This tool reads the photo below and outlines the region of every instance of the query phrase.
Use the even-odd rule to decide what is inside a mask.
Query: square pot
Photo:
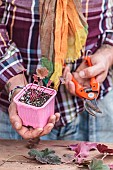
[[[29,84],[21,90],[14,98],[15,99],[13,99],[17,106],[18,114],[21,119],[23,123],[23,125],[28,126],[30,126],[34,128],[37,128],[41,127],[42,128],[47,124],[48,120],[49,117],[54,114],[54,108],[55,102],[56,90],[42,86],[40,86],[36,84]],[[39,91],[43,91],[45,93],[51,94],[51,97],[42,105],[44,106],[38,107],[24,103],[18,100],[26,93],[26,91],[31,88],[32,89],[36,89],[36,87]]]

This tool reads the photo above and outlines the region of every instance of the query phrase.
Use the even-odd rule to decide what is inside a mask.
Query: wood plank
[[[52,165],[43,165],[32,160],[27,159],[21,156],[18,156],[12,157],[13,156],[16,155],[23,155],[28,156],[28,151],[30,150],[26,147],[27,141],[22,140],[24,141],[6,140],[0,140],[0,165],[3,161],[7,160],[10,156],[11,157],[13,158],[9,159],[4,165],[0,166],[0,170],[29,170],[34,170],[38,169],[43,170],[59,170],[57,169],[64,170],[79,170],[81,169],[77,168],[75,164],[70,164]],[[73,155],[75,153],[67,148],[68,145],[77,143],[75,142],[77,141],[62,141],[58,140],[60,141],[40,141],[40,142],[37,146],[36,144],[36,148],[41,150],[47,148],[53,149],[55,150],[57,155],[58,155],[62,158],[64,154],[69,154]],[[106,159],[105,158],[105,163],[113,163],[113,156],[111,156]],[[90,158],[95,155],[97,155],[97,151],[92,151],[94,152],[91,152]],[[108,145],[112,148],[113,148],[113,144],[106,144]]]

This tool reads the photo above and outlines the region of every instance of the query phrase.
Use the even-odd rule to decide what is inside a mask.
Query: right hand
[[[66,87],[71,94],[76,95],[75,92],[75,86],[73,82],[71,81],[72,79],[72,74],[74,77],[78,82],[80,84],[84,87],[89,87],[90,85],[90,78],[95,77],[97,81],[97,82],[101,84],[106,78],[108,73],[109,68],[113,65],[113,47],[108,45],[103,45],[96,53],[91,56],[91,60],[92,66],[88,67],[84,60],[75,72],[71,73],[69,67],[66,66],[65,70],[64,68],[64,72],[63,75],[66,81],[65,86],[66,84]]]

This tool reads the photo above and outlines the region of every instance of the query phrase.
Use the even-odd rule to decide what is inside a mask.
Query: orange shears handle
[[[72,80],[75,85],[75,95],[79,96],[79,97],[87,99],[92,100],[96,98],[97,98],[97,93],[91,92],[85,92],[85,88],[77,82],[75,78],[72,76],[72,78],[71,82]],[[92,93],[92,95],[88,95],[91,94]],[[91,97],[90,98],[90,96],[91,96]]]
[[[76,79],[72,76],[72,80],[75,85],[75,94],[79,96],[80,97],[86,98],[87,99],[92,100],[96,98],[97,98],[98,92],[99,94],[99,83],[96,81],[95,77],[91,78],[90,83],[92,91],[93,92],[86,92],[84,87],[78,83]],[[87,61],[88,66],[92,66],[92,64],[90,59],[91,58],[87,56],[86,58],[85,56],[86,63]]]
[[[92,90],[92,91],[96,91],[99,92],[100,86],[98,82],[97,82],[95,77],[93,77],[90,79],[90,83]],[[89,56],[86,56],[84,59],[86,60],[87,64],[89,67],[92,66],[91,60]]]

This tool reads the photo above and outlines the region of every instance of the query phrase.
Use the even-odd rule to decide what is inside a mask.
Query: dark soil
[[[36,89],[28,89],[24,92],[26,93],[22,96],[20,96],[22,97],[18,100],[26,104],[31,105],[38,107],[40,107],[44,105],[52,95],[49,94],[44,92],[45,91],[40,91]]]

